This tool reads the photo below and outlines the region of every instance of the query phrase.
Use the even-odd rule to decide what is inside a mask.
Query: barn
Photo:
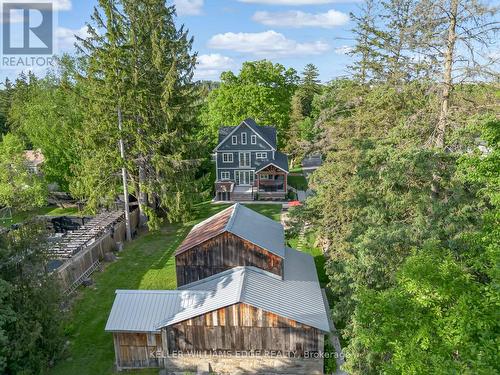
[[[259,257],[246,254],[242,256],[230,254],[231,260],[225,261],[212,255],[200,256],[211,265],[220,265],[221,270],[205,277],[195,268],[189,269],[197,280],[181,285],[175,290],[118,290],[105,329],[113,335],[117,370],[153,367],[162,368],[172,371],[210,371],[224,373],[232,373],[239,371],[254,373],[322,374],[323,369],[324,335],[330,331],[327,303],[319,285],[313,258],[309,255],[285,246],[283,237],[278,237],[283,245],[280,256],[276,255],[278,241],[256,241],[249,226],[262,230],[262,223],[271,224],[261,215],[247,212],[247,208],[238,205],[226,210],[195,227],[180,247],[182,255],[198,247],[202,253],[227,255],[219,246],[225,242],[215,243],[213,251],[206,246],[196,247],[222,235],[231,235],[244,241],[245,247],[231,247],[232,251],[261,253],[273,260],[277,256],[280,264],[274,268],[260,262]],[[239,227],[239,220],[250,218],[254,221],[247,221],[244,230]],[[205,237],[203,242],[190,236],[193,232]],[[214,230],[217,222],[221,227]]]
[[[220,212],[195,226],[178,248],[175,255],[176,261],[177,285],[181,286],[238,266],[254,266],[280,276],[283,276],[283,261],[285,254],[285,243],[283,226],[279,223],[237,203]]]

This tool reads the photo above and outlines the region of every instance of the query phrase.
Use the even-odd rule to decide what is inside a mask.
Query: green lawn
[[[307,190],[308,186],[308,184],[306,178],[302,175],[295,176],[290,174],[287,178],[288,184],[296,189],[301,190]]]
[[[94,283],[93,287],[80,289],[66,327],[66,331],[70,344],[67,357],[59,362],[50,373],[64,375],[69,374],[92,375],[113,373],[114,353],[112,336],[104,331],[105,324],[114,299],[115,289],[175,289],[176,281],[174,258],[172,254],[194,224],[224,209],[228,205],[212,205],[208,203],[197,205],[197,219],[187,224],[166,225],[158,232],[146,233],[127,245],[116,262],[107,265],[105,271],[93,274]],[[248,207],[276,220],[280,220],[281,204],[249,204]],[[158,370],[141,370],[133,373],[148,374],[157,374]]]
[[[281,211],[282,205],[280,204],[249,204],[245,206],[256,211],[274,220],[279,221],[280,221],[281,217]]]
[[[299,165],[299,166],[294,167],[289,169],[289,172],[292,173],[302,173],[303,169],[302,171],[302,166]]]
[[[0,226],[4,226],[7,227],[13,224],[20,223],[31,217],[40,215],[59,216],[69,215],[72,216],[77,216],[81,214],[76,207],[63,208],[52,206],[46,206],[48,207],[43,207],[32,210],[19,212],[13,212],[12,219],[4,220],[0,220]]]

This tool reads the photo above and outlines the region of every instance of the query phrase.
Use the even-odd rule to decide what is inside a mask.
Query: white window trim
[[[267,159],[268,157],[267,152],[257,152],[256,155],[256,159],[263,160],[263,159]]]
[[[257,135],[253,134],[251,136],[251,144],[253,145],[257,144]]]
[[[246,145],[247,143],[247,134],[246,132],[242,132],[241,135],[241,143],[242,145]]]
[[[231,173],[228,171],[221,171],[221,180],[230,180],[231,178]],[[223,177],[226,176],[228,177]]]
[[[223,153],[222,156],[222,162],[225,163],[233,163],[234,160],[233,153]],[[225,160],[225,157],[227,157],[227,160]]]
[[[232,142],[231,140],[232,145],[237,145],[237,138],[239,138],[235,135],[232,136]]]
[[[251,154],[252,153],[244,151],[246,152],[239,152],[238,158],[239,164],[239,168],[244,167],[248,168],[251,167]],[[242,164],[242,156],[240,156],[245,154],[248,154],[248,165],[244,164]],[[243,156],[243,160],[244,162],[244,158]]]

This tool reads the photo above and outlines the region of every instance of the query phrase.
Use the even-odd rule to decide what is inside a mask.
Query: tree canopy
[[[47,191],[46,184],[43,178],[39,175],[32,172],[28,167],[24,152],[25,148],[21,138],[9,133],[2,136],[0,143],[0,207],[4,206],[14,208],[18,210],[26,210],[44,205],[46,201]]]
[[[217,138],[217,131],[220,126],[233,126],[238,124],[247,117],[253,118],[258,124],[275,126],[279,134],[278,138],[279,146],[283,146],[287,142],[290,120],[291,98],[297,87],[299,79],[295,70],[266,60],[251,62],[245,62],[237,76],[230,71],[222,73],[220,86],[209,93],[201,117],[201,122],[207,128],[201,133],[210,138],[214,145]]]

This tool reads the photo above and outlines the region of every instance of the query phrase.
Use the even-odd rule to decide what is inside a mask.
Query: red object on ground
[[[291,207],[301,206],[303,204],[300,201],[296,200],[294,201],[289,202],[288,206]]]

